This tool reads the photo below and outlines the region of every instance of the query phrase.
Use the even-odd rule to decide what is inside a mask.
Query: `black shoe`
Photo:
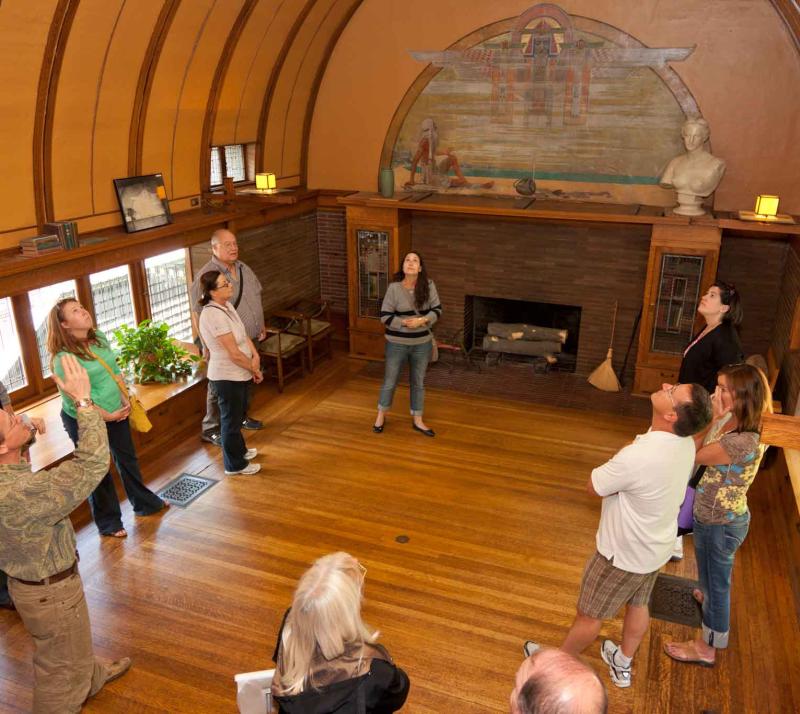
[[[379,426],[374,424],[372,428],[374,433],[382,433],[384,430],[385,424],[383,424]]]
[[[201,436],[201,440],[215,445],[221,447],[222,445],[221,435],[217,433],[210,433],[212,434],[202,433]]]
[[[242,423],[242,428],[249,430],[258,430],[263,429],[263,423],[259,420],[246,417]]]
[[[412,428],[417,431],[429,437],[435,437],[435,432],[431,429],[425,429],[421,428],[415,424],[412,424]]]

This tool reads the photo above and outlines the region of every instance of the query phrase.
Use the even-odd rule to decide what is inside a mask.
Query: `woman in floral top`
[[[716,649],[727,648],[729,634],[731,577],[735,554],[747,535],[750,519],[746,494],[757,472],[766,446],[759,442],[763,412],[772,411],[771,395],[766,377],[758,368],[745,364],[726,366],[719,372],[717,387],[713,396],[714,420],[702,447],[698,450],[696,462],[707,467],[696,491],[694,506],[694,539],[700,589],[694,591],[695,598],[702,604],[702,636],[686,643],[669,643],[665,645],[665,652],[675,660],[714,667]]]

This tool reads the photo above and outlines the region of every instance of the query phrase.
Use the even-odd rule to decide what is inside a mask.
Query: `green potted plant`
[[[143,383],[153,382],[170,383],[181,377],[190,375],[199,357],[190,353],[168,336],[169,326],[166,322],[154,323],[146,318],[137,327],[132,328],[125,324],[113,332],[122,368],[131,371],[136,382]]]

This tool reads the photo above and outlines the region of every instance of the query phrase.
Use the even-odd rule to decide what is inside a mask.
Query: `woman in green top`
[[[110,451],[136,516],[146,516],[161,510],[167,505],[143,483],[128,420],[130,405],[104,363],[116,374],[120,374],[115,355],[105,335],[94,328],[91,314],[73,298],[65,298],[56,303],[49,313],[47,346],[51,356],[51,370],[63,379],[62,358],[65,353],[73,354],[88,372],[91,385],[91,398],[106,423]],[[110,470],[89,498],[93,517],[101,535],[123,538],[128,535],[123,526],[119,501]],[[62,423],[77,447],[78,431],[75,406],[71,398],[62,392]]]

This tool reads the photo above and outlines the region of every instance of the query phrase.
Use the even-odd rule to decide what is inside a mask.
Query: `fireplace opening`
[[[581,308],[576,306],[488,297],[468,294],[465,298],[464,323],[464,341],[467,350],[493,351],[511,355],[518,359],[538,360],[556,358],[550,367],[563,371],[574,372],[576,367],[581,313]],[[490,322],[493,326],[490,334]]]

